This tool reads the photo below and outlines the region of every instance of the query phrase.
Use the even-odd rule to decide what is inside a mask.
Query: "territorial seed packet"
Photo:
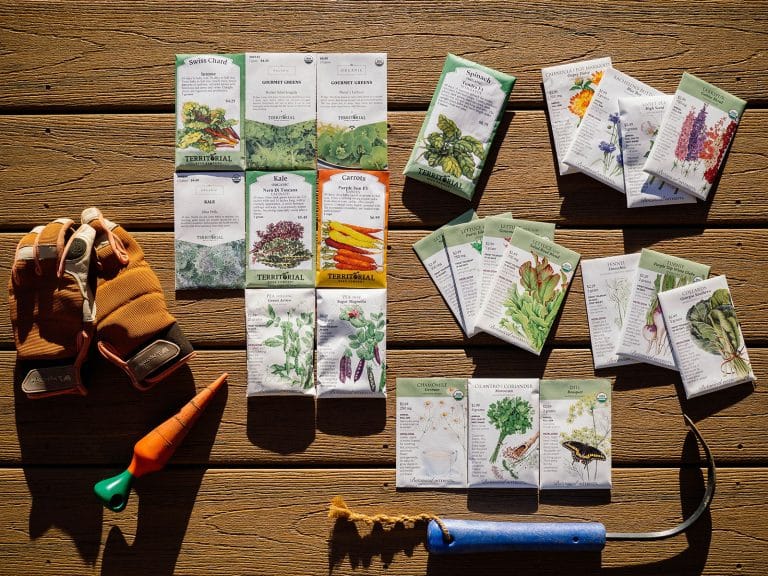
[[[458,298],[458,303],[463,315],[465,333],[469,338],[476,333],[475,322],[479,305],[479,290],[481,286],[478,281],[482,268],[482,242],[485,225],[483,218],[473,221],[448,227],[443,232],[444,241],[450,267]]]

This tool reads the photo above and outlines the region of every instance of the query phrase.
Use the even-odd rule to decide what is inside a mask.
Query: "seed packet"
[[[247,345],[247,396],[272,395],[314,395],[314,333],[315,295],[313,289],[245,289]]]
[[[563,160],[565,164],[598,180],[619,191],[624,193],[623,159],[620,142],[618,98],[632,96],[647,96],[662,95],[659,91],[613,68],[608,67],[575,133]]]
[[[241,141],[243,110],[244,70],[244,54],[204,54],[200,55],[178,54],[176,58],[176,140],[175,165],[177,170],[244,170],[244,150]]]
[[[482,268],[482,257],[481,252],[484,227],[484,218],[469,222],[449,227],[443,233],[446,250],[453,280],[455,284],[458,298],[458,302],[463,315],[465,334],[470,337],[476,333],[475,324],[479,302],[479,293],[480,285],[478,281]]]
[[[550,124],[557,158],[560,176],[577,172],[563,162],[563,158],[594,94],[607,68],[611,67],[611,57],[605,57],[596,59],[553,66],[542,69],[543,88],[547,103]]]
[[[611,474],[611,385],[609,380],[601,379],[585,380],[540,380],[541,444],[540,489],[610,489],[612,485]]]
[[[745,101],[690,74],[684,73],[676,92],[670,109],[660,129],[653,148],[643,168],[646,172],[659,177],[695,197],[706,200],[712,186],[721,170],[725,155],[729,148],[746,105]]]
[[[386,289],[322,289],[317,291],[317,363],[318,377],[317,388],[319,397],[386,397]]]
[[[473,488],[502,488],[506,487],[539,488],[539,380],[535,378],[529,379],[483,379],[471,378],[468,383],[469,405],[468,464],[468,487]]]
[[[468,199],[472,197],[512,89],[516,78],[449,53],[412,153],[403,173],[407,176]]]
[[[316,55],[309,53],[245,53],[245,123],[244,134],[246,150],[246,165],[248,169],[271,171],[316,169]]]
[[[356,168],[368,170],[384,170],[388,169],[387,152],[387,53],[333,53],[318,55],[317,76],[318,161],[320,168]]]
[[[288,287],[315,286],[316,218],[315,211],[316,195],[316,175],[315,171],[271,172],[248,171],[246,175],[248,248],[248,262],[246,270],[246,287]]]
[[[462,378],[397,378],[396,464],[396,488],[465,488],[467,484],[467,380]]]
[[[244,176],[242,172],[229,173],[225,172],[201,173],[174,173],[175,282],[176,290],[204,288],[215,288],[242,289],[245,281],[245,191]]]
[[[728,285],[725,276],[718,276],[659,294],[659,300],[675,357],[687,398],[691,398],[746,382],[754,381],[755,377],[749,358]]]
[[[561,307],[581,255],[545,238],[540,237],[517,226],[511,237],[509,246],[499,263],[497,273],[489,285],[488,293],[481,307],[476,325],[478,329],[539,355]]]
[[[616,347],[626,315],[632,286],[637,270],[640,257],[640,253],[583,260],[581,265],[584,290],[591,342],[594,367],[598,369],[636,363],[632,359],[619,357],[615,352]]]
[[[620,356],[675,370],[677,370],[658,298],[659,293],[705,279],[709,273],[709,266],[643,248],[633,283],[630,299],[616,353]]]
[[[318,287],[386,287],[386,258],[389,172],[321,170],[319,174],[318,223],[318,261],[316,283]]]

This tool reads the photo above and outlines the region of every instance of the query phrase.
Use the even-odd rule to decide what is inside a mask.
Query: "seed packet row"
[[[383,53],[247,53],[243,54],[181,54],[176,56],[176,170],[293,170],[323,168],[387,169],[387,55]]]
[[[608,380],[567,380],[455,378],[397,378],[397,488],[454,488],[609,489],[611,485],[611,386]]]

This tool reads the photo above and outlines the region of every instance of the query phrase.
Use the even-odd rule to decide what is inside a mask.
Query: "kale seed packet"
[[[244,58],[242,54],[204,54],[200,55],[178,54],[176,58],[176,136],[175,165],[177,170],[241,170],[245,168],[242,134],[244,75]]]
[[[246,149],[246,165],[249,170],[276,171],[289,170],[315,170],[316,163],[316,55],[309,53],[245,53],[245,122],[244,133]]]
[[[755,380],[741,329],[728,285],[725,276],[718,276],[658,294],[664,318],[687,398],[691,398],[739,384]]]
[[[306,287],[315,285],[315,254],[316,248],[315,229],[316,171],[272,172],[248,171],[246,177],[248,257],[246,271],[246,287]]]
[[[644,166],[645,171],[664,180],[697,198],[706,199],[722,167],[725,156],[731,144],[746,105],[745,101],[690,74],[684,73],[676,92],[670,109],[661,127],[654,146]]]
[[[387,53],[329,53],[318,55],[317,76],[317,107],[318,161],[320,168],[350,168],[370,170],[386,170],[388,166],[387,137]]]
[[[211,288],[243,289],[245,280],[245,183],[243,172],[196,173],[174,173],[175,284],[176,290]]]
[[[472,197],[516,78],[454,55],[449,54],[413,150],[403,173],[410,177],[467,199]]]
[[[470,337],[476,334],[475,323],[479,302],[479,292],[480,286],[478,279],[482,269],[482,257],[481,252],[484,227],[484,219],[479,219],[470,222],[449,227],[443,233],[446,250],[458,298],[458,302],[463,315],[465,334]]]

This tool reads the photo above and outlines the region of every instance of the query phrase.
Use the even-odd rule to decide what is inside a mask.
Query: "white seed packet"
[[[482,241],[484,229],[484,219],[478,219],[470,222],[449,227],[443,233],[448,259],[457,293],[459,305],[463,315],[465,334],[470,337],[476,334],[475,323],[479,303],[479,290],[481,286],[478,281],[482,268]]]
[[[637,363],[633,359],[619,357],[615,351],[626,316],[630,296],[641,253],[630,254],[593,259],[582,260],[581,267],[594,366],[597,369]]]
[[[467,380],[462,378],[397,378],[396,467],[396,488],[466,488],[467,482]]]
[[[386,289],[317,289],[317,397],[386,397]]]
[[[538,488],[539,479],[539,380],[535,378],[523,379],[485,379],[471,378],[469,382],[468,487],[473,488]]]
[[[691,398],[746,382],[754,381],[755,377],[749,358],[728,285],[725,276],[717,276],[658,294],[664,318],[687,398]]]
[[[242,289],[245,281],[245,181],[243,172],[220,172],[210,173],[174,173],[175,286],[177,290],[207,288]]]
[[[607,68],[611,67],[611,57],[605,57],[591,60],[563,64],[542,69],[542,76],[544,92],[547,103],[549,119],[557,158],[560,176],[577,172],[563,162],[563,158],[593,96]]]
[[[314,354],[315,298],[314,289],[245,289],[247,345],[247,396],[274,395],[314,395]]]
[[[709,266],[643,248],[633,283],[629,304],[616,353],[620,356],[675,370],[676,366],[658,298],[659,293],[705,279],[709,273]]]
[[[611,433],[612,429],[611,406],[611,382],[604,379],[585,380],[540,380],[540,416],[541,448],[540,489],[610,489],[612,485],[611,474]]]
[[[613,68],[607,68],[563,159],[565,164],[598,180],[619,191],[624,193],[623,160],[620,141],[618,98],[632,96],[646,96],[661,95],[661,92]]]

